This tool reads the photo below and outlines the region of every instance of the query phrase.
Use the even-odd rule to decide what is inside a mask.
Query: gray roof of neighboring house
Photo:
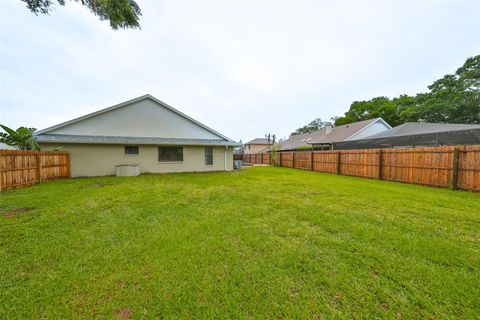
[[[360,139],[354,139],[335,143],[335,149],[361,149],[374,148],[397,147],[427,146],[448,145],[459,145],[476,144],[480,143],[480,125],[452,124],[418,123],[406,123],[383,132]]]
[[[102,144],[135,144],[146,145],[150,144],[157,145],[198,145],[221,146],[238,146],[241,144],[228,140],[198,139],[161,138],[155,137],[133,137],[111,136],[95,136],[73,135],[48,134],[36,136],[39,143],[79,143]]]
[[[334,127],[332,129],[328,134],[326,128],[316,131],[292,136],[288,139],[282,142],[280,150],[290,150],[311,146],[314,144],[327,144],[335,142],[344,141],[368,126],[380,120],[384,121],[380,118],[376,118]]]
[[[397,126],[391,129],[385,131],[359,140],[371,139],[404,136],[423,134],[432,133],[452,131],[466,130],[473,129],[480,129],[480,124],[457,124],[435,123],[425,123],[407,122],[407,123]]]
[[[243,144],[246,145],[267,145],[272,144],[272,143],[271,139],[269,142],[267,139],[263,138],[257,138]]]

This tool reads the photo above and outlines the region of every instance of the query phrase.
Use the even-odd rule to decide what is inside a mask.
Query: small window
[[[158,161],[161,162],[182,162],[183,160],[183,147],[158,147]]]
[[[139,154],[139,146],[125,146],[124,149],[124,153],[127,154]]]
[[[205,147],[205,165],[213,165],[213,147]]]

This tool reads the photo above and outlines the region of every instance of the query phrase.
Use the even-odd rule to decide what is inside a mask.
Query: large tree
[[[70,0],[73,1],[79,2],[90,10],[94,14],[100,18],[100,20],[108,20],[112,29],[117,29],[121,28],[125,29],[130,28],[134,29],[140,27],[139,18],[141,15],[141,10],[137,3],[133,0]],[[28,8],[35,14],[49,14],[52,10],[55,2],[64,7],[66,0],[20,0],[26,3]]]
[[[392,127],[408,121],[413,122],[468,123],[480,123],[480,55],[466,59],[466,63],[452,75],[446,75],[429,86],[429,92],[420,93],[415,96],[402,95],[392,99],[385,97],[379,97],[366,101],[356,101],[351,104],[350,108],[343,117],[336,118],[335,124],[340,125],[382,116]]]

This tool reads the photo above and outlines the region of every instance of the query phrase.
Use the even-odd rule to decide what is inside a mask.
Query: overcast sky
[[[0,0],[0,123],[13,127],[28,126],[40,129],[149,93],[174,107],[235,140],[248,140],[270,132],[282,137],[315,118],[327,119],[347,111],[351,102],[382,95],[392,97],[404,93],[413,94],[427,90],[427,86],[445,74],[454,72],[468,57],[480,54],[480,2],[382,2],[256,1],[138,1],[142,10],[141,30],[111,30],[108,23],[100,21],[81,5],[68,1],[65,7],[57,6],[50,16],[34,16],[20,0]]]

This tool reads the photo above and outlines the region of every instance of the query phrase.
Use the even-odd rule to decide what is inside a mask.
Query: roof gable
[[[224,140],[231,141],[230,139],[184,114],[150,95],[145,95],[140,97],[60,124],[37,132],[36,135],[67,135],[100,136],[145,137],[171,138],[190,139],[205,139]]]

